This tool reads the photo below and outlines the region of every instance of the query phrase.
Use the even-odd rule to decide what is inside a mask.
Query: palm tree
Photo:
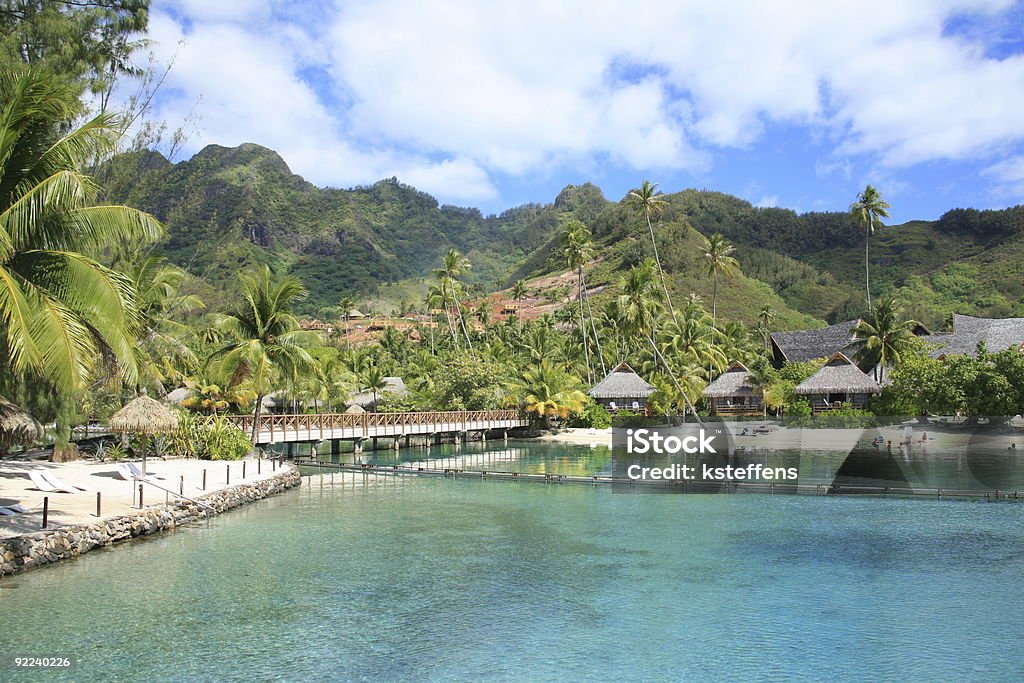
[[[855,359],[861,367],[874,367],[876,381],[883,382],[886,367],[899,365],[902,361],[902,354],[912,348],[915,337],[913,330],[919,323],[913,320],[900,321],[900,308],[895,298],[889,297],[877,302],[867,319],[860,320],[854,328],[854,340],[862,342],[862,346],[855,355]]]
[[[665,297],[666,304],[674,320],[676,316],[671,300],[659,254],[656,240],[650,215],[662,212],[667,204],[666,200],[662,199],[656,191],[657,184],[644,179],[640,188],[630,191],[627,196],[629,203],[644,216],[648,226],[652,243],[655,259]]]
[[[719,276],[726,277],[732,276],[739,267],[739,263],[733,255],[735,248],[719,233],[715,233],[710,238],[706,238],[702,251],[705,263],[705,273],[713,278],[712,319],[712,325],[717,322],[717,289]]]
[[[99,360],[115,362],[123,380],[135,384],[137,373],[132,335],[138,312],[131,279],[100,264],[95,256],[105,249],[141,246],[158,238],[164,229],[151,215],[123,206],[95,206],[98,187],[80,170],[92,159],[112,150],[118,127],[116,118],[104,113],[61,136],[76,116],[78,103],[71,89],[39,71],[0,75],[0,348],[2,373],[34,373],[64,397],[82,387]]]
[[[374,408],[375,412],[378,401],[378,393],[382,391],[388,387],[385,374],[383,370],[375,364],[370,364],[358,374],[358,380],[360,391],[372,391]]]
[[[770,351],[769,344],[769,340],[771,323],[777,318],[776,314],[770,305],[765,305],[760,312],[758,318],[764,340],[764,346],[766,353]]]
[[[512,293],[513,299],[516,303],[516,314],[517,322],[521,322],[521,302],[526,296],[526,284],[524,280],[520,279],[515,282],[512,289]]]
[[[459,290],[461,286],[457,278],[472,268],[469,260],[454,249],[450,249],[443,258],[441,267],[433,270],[432,273],[439,282],[443,299],[447,308],[449,301],[456,313],[468,346],[472,350],[472,343],[468,334],[459,297]]]
[[[256,393],[255,417],[251,437],[255,445],[263,398],[272,390],[272,382],[278,379],[293,381],[300,372],[318,372],[317,364],[305,349],[319,342],[315,334],[301,331],[292,310],[293,306],[305,298],[307,291],[295,277],[274,278],[268,267],[264,266],[253,274],[242,275],[243,302],[236,310],[220,319],[220,327],[233,340],[212,354],[207,362],[220,361],[231,372],[234,383],[249,381]]]
[[[657,289],[654,279],[655,262],[647,259],[638,266],[633,267],[621,281],[620,286],[622,292],[619,296],[616,311],[619,317],[618,323],[624,335],[638,348],[648,345],[653,349],[655,356],[661,363],[676,389],[697,421],[700,422],[695,409],[659,348],[654,337],[658,319],[663,310],[662,292]]]
[[[858,194],[857,201],[850,205],[851,216],[862,225],[865,235],[865,269],[867,302],[869,310],[871,309],[870,274],[869,269],[869,244],[870,236],[876,228],[884,227],[880,219],[889,217],[888,210],[890,206],[873,186],[869,184],[864,191]]]
[[[342,315],[345,325],[345,330],[346,346],[350,347],[350,325],[351,313],[355,306],[355,301],[347,295],[339,299],[338,308]]]
[[[581,335],[588,382],[593,382],[593,368],[591,364],[588,343],[588,339],[584,309],[584,291],[583,266],[591,260],[594,254],[590,232],[581,222],[573,220],[567,223],[563,235],[563,246],[562,253],[567,266],[577,271],[577,283],[578,291],[577,295],[579,314],[579,330]]]
[[[542,420],[545,428],[551,428],[551,419],[557,416],[563,419],[567,418],[570,413],[582,410],[587,397],[580,388],[578,379],[545,357],[538,363],[526,369],[523,373],[519,385],[527,411],[534,413]]]

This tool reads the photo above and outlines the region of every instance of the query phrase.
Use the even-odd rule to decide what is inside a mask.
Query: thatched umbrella
[[[171,433],[177,426],[178,419],[176,414],[159,402],[145,395],[141,395],[127,404],[112,417],[109,424],[111,431],[119,433],[138,433],[146,436],[142,448],[142,474],[146,475],[146,449],[149,437],[153,435]]]
[[[43,439],[44,431],[41,425],[29,414],[0,395],[0,449],[7,448],[15,444],[34,442]]]

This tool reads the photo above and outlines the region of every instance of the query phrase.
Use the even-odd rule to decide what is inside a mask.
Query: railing
[[[736,405],[734,406],[715,406],[711,409],[714,414],[723,416],[728,415],[753,416],[761,416],[763,412],[762,406],[748,406]]]
[[[405,427],[420,426],[435,426],[441,429],[458,431],[467,429],[472,423],[509,421],[527,423],[529,419],[526,414],[517,409],[481,411],[444,411],[389,413],[344,413],[260,415],[257,434],[269,433],[272,442],[276,437],[301,432],[318,434],[320,438],[336,436],[333,432],[350,431],[352,436],[373,436],[370,429],[394,427],[397,434]],[[247,434],[252,432],[255,417],[251,415],[231,415],[226,417]]]

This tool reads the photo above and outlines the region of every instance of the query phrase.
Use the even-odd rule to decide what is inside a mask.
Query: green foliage
[[[435,372],[433,389],[426,393],[433,406],[440,410],[482,410],[502,408],[509,404],[508,389],[511,383],[511,374],[508,367],[487,358],[482,358],[463,352],[455,352]]]
[[[582,410],[571,414],[567,426],[579,428],[588,428],[605,429],[612,426],[612,418],[603,405],[590,399],[584,406]]]
[[[178,428],[170,435],[167,446],[168,452],[175,456],[211,460],[238,460],[248,454],[252,447],[249,439],[239,428],[222,416],[203,416],[184,411],[179,413]]]

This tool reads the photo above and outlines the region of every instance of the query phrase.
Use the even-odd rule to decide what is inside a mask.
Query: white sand
[[[0,506],[18,503],[31,508],[32,512],[8,517],[0,515],[0,538],[41,531],[43,497],[49,498],[48,528],[77,524],[94,523],[100,519],[96,514],[97,491],[101,494],[101,512],[104,519],[138,511],[137,500],[133,503],[133,493],[137,496],[138,484],[119,478],[116,464],[85,461],[58,464],[42,461],[17,461],[1,460],[0,465]],[[195,498],[225,488],[230,464],[230,485],[253,482],[270,477],[282,470],[279,466],[274,473],[271,461],[265,460],[258,464],[261,474],[257,475],[258,462],[254,459],[239,461],[169,460],[151,459],[147,461],[147,473],[165,477],[154,481],[154,486],[143,482],[143,502],[146,506],[162,504],[172,497],[157,485],[177,493],[183,476],[185,496]],[[27,474],[31,471],[49,471],[65,483],[89,489],[83,493],[72,494],[53,492],[47,493],[37,490]],[[204,468],[207,474],[205,491],[201,488]],[[243,461],[246,467],[246,478],[242,479]]]
[[[569,428],[557,433],[547,434],[539,438],[540,440],[575,444],[582,445],[606,445],[610,446],[612,443],[612,428],[603,429],[589,428]]]

